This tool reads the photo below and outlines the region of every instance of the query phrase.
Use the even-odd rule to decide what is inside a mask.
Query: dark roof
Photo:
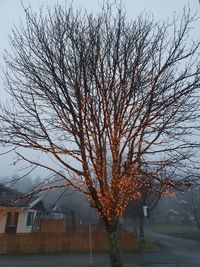
[[[26,195],[19,192],[3,185],[4,184],[0,184],[0,206],[7,207],[30,207],[34,206],[34,202],[35,204],[38,203],[41,199],[42,198],[35,196],[29,196],[27,197]]]

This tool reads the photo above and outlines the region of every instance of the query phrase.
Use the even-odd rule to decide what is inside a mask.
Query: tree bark
[[[145,242],[144,235],[143,219],[143,216],[138,216],[139,230],[140,243],[141,242],[145,243],[143,242]]]
[[[111,267],[123,267],[122,258],[121,239],[120,229],[119,224],[119,220],[116,220],[108,223],[106,223],[106,227],[108,239],[109,244],[110,248],[110,255]]]
[[[200,230],[200,222],[199,217],[197,213],[197,210],[195,209],[193,209],[194,216],[196,224],[198,229]]]

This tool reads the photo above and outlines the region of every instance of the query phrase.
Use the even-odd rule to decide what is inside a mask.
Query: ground
[[[155,228],[153,233],[149,226],[147,233],[149,236],[155,240],[159,247],[159,250],[155,251],[142,251],[124,255],[123,260],[126,267],[138,267],[142,266],[149,267],[200,267],[200,242],[195,240],[191,240],[172,236],[172,230],[169,235],[158,233]],[[4,255],[0,256],[0,267],[68,267],[88,267],[90,258],[88,254],[63,254],[55,255]],[[107,254],[97,254],[93,256],[93,267],[109,267],[109,258]],[[181,229],[178,230],[181,232]]]
[[[185,239],[189,239],[193,240],[200,241],[200,230],[195,226],[191,226],[173,225],[168,225],[159,224],[155,225],[146,225],[145,227],[145,231],[148,232],[156,232],[173,236],[178,237],[184,238]]]

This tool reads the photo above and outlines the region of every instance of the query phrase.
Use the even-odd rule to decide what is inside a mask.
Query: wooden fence
[[[41,219],[39,222],[39,232],[45,233],[43,232],[50,233],[65,233],[70,230],[68,222],[66,219]]]
[[[80,253],[89,252],[90,248],[90,244],[89,227],[78,230],[74,232],[64,233],[38,233],[40,232],[25,234],[0,234],[0,254],[23,253]],[[96,229],[93,229],[91,235],[91,243],[93,252],[108,252],[109,248],[105,229],[100,228]],[[137,237],[133,234],[123,230],[122,235],[122,246],[124,252],[132,252],[138,248],[138,244]]]

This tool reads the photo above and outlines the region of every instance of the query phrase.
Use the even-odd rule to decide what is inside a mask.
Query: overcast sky
[[[159,19],[164,20],[173,16],[175,11],[177,15],[182,13],[184,6],[189,5],[193,12],[197,11],[200,16],[200,7],[199,0],[138,0],[122,0],[125,4],[126,9],[127,13],[130,18],[134,18],[142,12],[145,11],[150,12],[154,15],[155,19]],[[0,65],[3,65],[3,61],[2,56],[4,49],[9,47],[8,36],[11,32],[11,28],[19,23],[20,17],[23,22],[23,8],[20,0],[0,0]],[[13,159],[9,156],[0,156],[0,177],[6,176],[10,176],[16,172],[15,166],[10,165]],[[74,0],[73,2],[75,6],[86,8],[88,11],[97,12],[104,0]],[[63,0],[22,0],[23,4],[25,7],[29,5],[35,10],[37,11],[42,4],[46,5],[47,4],[51,6],[55,3],[63,4],[67,1]],[[5,98],[5,93],[3,88],[2,73],[0,73],[0,96],[1,100]],[[198,35],[200,28],[200,21],[196,23],[196,24],[191,37],[195,37]],[[4,150],[0,146],[0,153]]]

